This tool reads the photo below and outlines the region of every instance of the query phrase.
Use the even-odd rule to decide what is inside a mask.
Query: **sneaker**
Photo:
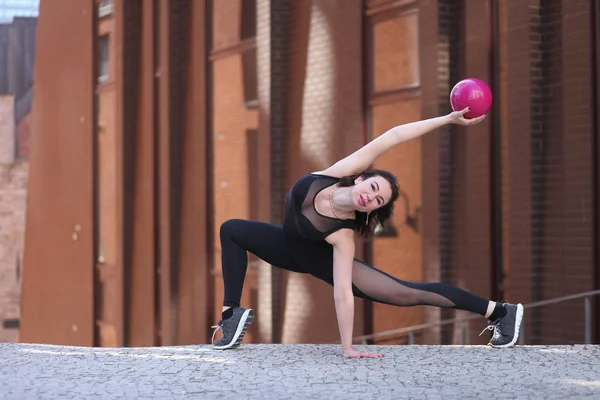
[[[505,348],[514,346],[518,338],[524,311],[522,304],[517,304],[503,303],[502,306],[507,309],[507,314],[502,318],[498,319],[495,321],[489,321],[489,325],[480,333],[480,335],[487,330],[493,330],[493,335],[488,345],[497,348]]]
[[[238,347],[241,343],[243,338],[247,330],[251,324],[254,318],[254,313],[252,309],[244,309],[240,307],[234,307],[233,314],[229,319],[219,321],[217,325],[211,327],[215,329],[213,333],[212,340],[213,348],[221,350]],[[216,333],[220,328],[222,331],[222,337],[215,344],[214,339]]]

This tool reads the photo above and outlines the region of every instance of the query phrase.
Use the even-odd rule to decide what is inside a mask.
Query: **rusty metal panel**
[[[171,217],[171,176],[170,161],[171,147],[170,132],[170,62],[169,36],[170,28],[170,0],[158,0],[159,42],[158,55],[159,61],[158,108],[157,112],[158,116],[158,184],[158,222],[159,236],[157,242],[159,253],[158,257],[159,267],[158,292],[159,306],[159,325],[160,345],[170,345],[174,343],[172,332],[171,307],[171,295],[172,245],[171,238],[172,234]]]
[[[103,347],[119,347],[124,345],[123,280],[123,207],[124,202],[123,133],[123,90],[119,89],[123,87],[123,7],[121,1],[117,1],[109,21],[104,27],[97,27],[96,36],[105,35],[108,49],[108,74],[98,87],[98,114],[99,128],[97,132],[97,170],[96,190],[97,200],[97,219],[99,226],[97,243],[100,259],[97,266],[99,277],[96,288],[98,339],[97,344]]]
[[[116,194],[120,175],[116,164],[118,140],[117,133],[118,120],[116,106],[117,95],[115,85],[111,82],[109,87],[98,88],[97,103],[97,112],[98,128],[96,136],[96,174],[95,185],[97,222],[98,226],[96,239],[98,280],[95,289],[96,307],[97,313],[96,317],[98,329],[98,345],[104,347],[113,347],[118,345],[118,323],[119,291],[117,287],[119,258],[118,253],[119,241],[117,216],[120,205]]]
[[[126,43],[125,57],[138,57],[126,70],[125,83],[133,94],[135,102],[134,109],[126,109],[125,118],[135,118],[136,125],[130,132],[135,141],[129,146],[133,153],[127,165],[131,165],[133,184],[129,187],[132,192],[132,209],[127,218],[131,220],[131,236],[126,236],[126,249],[129,242],[131,251],[124,265],[129,266],[127,290],[128,294],[127,309],[127,318],[128,329],[127,344],[131,346],[153,346],[157,344],[155,295],[156,291],[155,212],[156,203],[155,196],[155,134],[156,130],[154,102],[155,94],[154,58],[155,24],[154,0],[142,0],[140,15],[135,14],[139,1],[126,4],[131,8],[125,20],[131,25],[128,30],[134,30],[135,18],[141,18],[139,29],[141,36],[135,41]],[[135,86],[131,80],[137,81],[139,86]]]
[[[110,310],[110,314],[104,314],[110,317],[108,321],[115,329],[115,340],[110,346],[124,346],[124,340],[124,262],[124,207],[125,199],[124,142],[125,133],[124,128],[124,90],[116,90],[115,116],[117,123],[115,127],[115,135],[114,160],[116,173],[114,182],[115,188],[114,199],[118,206],[114,211],[114,217],[116,228],[114,234],[116,244],[113,271],[113,276],[110,283],[114,294],[111,299],[106,299],[107,310]],[[115,81],[115,88],[124,88],[123,53],[125,36],[124,35],[124,7],[123,3],[128,0],[114,0],[114,17],[115,23],[112,36],[116,54],[122,55],[120,58],[115,57],[114,63]]]
[[[180,282],[180,253],[182,214],[181,204],[182,198],[182,158],[184,134],[186,123],[186,113],[187,74],[189,70],[189,44],[190,0],[170,0],[169,7],[169,72],[168,76],[169,86],[168,114],[169,122],[169,163],[170,219],[171,251],[170,288],[171,307],[170,312],[172,317],[171,336],[174,343],[178,343],[179,331],[178,321],[182,320],[179,310]]]
[[[208,139],[206,105],[207,100],[206,67],[207,54],[206,43],[206,0],[191,0],[189,12],[190,18],[187,31],[188,53],[185,117],[185,128],[183,134],[181,204],[180,223],[178,306],[178,318],[177,343],[182,344],[207,342],[211,315],[211,289],[208,252],[208,221],[207,196],[208,191],[207,144]]]
[[[93,292],[94,278],[93,163],[93,134],[94,130],[93,97],[94,67],[93,63],[94,33],[94,0],[55,0],[41,2],[34,73],[36,89],[33,104],[32,141],[27,207],[26,238],[22,300],[21,341],[90,346],[94,344],[94,305]]]

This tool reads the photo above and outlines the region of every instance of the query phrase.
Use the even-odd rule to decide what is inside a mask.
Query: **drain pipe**
[[[592,88],[593,94],[592,98],[594,114],[592,124],[593,128],[592,137],[594,168],[593,174],[594,178],[593,183],[594,187],[593,194],[593,211],[595,215],[594,222],[594,235],[596,243],[594,258],[595,289],[600,289],[600,204],[600,196],[599,192],[600,188],[600,162],[598,159],[600,156],[600,140],[597,139],[600,132],[600,6],[597,1],[593,1],[591,6],[592,8],[591,18],[592,62]],[[595,338],[594,343],[600,342],[600,318],[596,317],[594,322],[595,328]],[[600,308],[600,296],[596,296],[594,301],[596,310],[595,315],[597,315]]]
[[[499,0],[492,0],[492,9],[491,55],[492,81],[492,90],[494,98],[492,108],[492,121],[490,147],[491,166],[490,177],[491,194],[490,198],[492,215],[491,228],[492,255],[491,264],[491,294],[493,298],[502,299],[504,295],[503,281],[502,212],[502,134],[501,107],[500,56],[500,19]]]

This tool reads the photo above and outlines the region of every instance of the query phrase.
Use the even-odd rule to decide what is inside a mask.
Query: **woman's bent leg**
[[[217,328],[213,334],[213,344],[215,349],[230,349],[239,346],[254,317],[254,311],[250,309],[245,309],[239,306],[248,263],[248,251],[272,265],[292,271],[301,273],[305,272],[297,263],[288,250],[281,227],[261,222],[233,219],[221,224],[220,235],[222,251],[222,267],[224,286],[224,309],[221,322],[212,328]],[[222,329],[222,336],[215,344],[214,337],[218,329]]]
[[[301,273],[306,273],[294,259],[288,249],[284,239],[283,231],[281,227],[262,222],[237,219],[232,219],[223,223],[220,229],[220,236],[222,252],[222,269],[225,291],[224,306],[231,307],[239,306],[248,263],[248,251],[270,264],[288,270]]]

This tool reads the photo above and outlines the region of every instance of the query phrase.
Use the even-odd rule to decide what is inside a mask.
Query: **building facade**
[[[35,52],[36,19],[29,17],[13,17],[10,23],[1,23],[2,19],[0,14],[0,228],[1,232],[0,249],[0,341],[18,341],[22,276],[22,263],[24,251],[24,242],[26,198],[28,179],[28,151],[33,91],[33,68]],[[0,2],[0,9],[5,11],[4,4]],[[12,12],[19,13],[19,9]]]
[[[396,125],[449,112],[448,96],[453,85],[464,77],[477,77],[491,84],[495,102],[486,122],[467,129],[451,126],[399,146],[376,162],[375,167],[394,171],[403,189],[393,221],[369,241],[358,241],[359,256],[383,270],[405,280],[445,281],[485,297],[529,303],[600,288],[598,261],[598,53],[598,7],[587,0],[319,0],[305,1],[235,0],[58,0],[41,3],[38,30],[20,341],[105,346],[148,346],[209,342],[211,325],[218,321],[223,292],[220,264],[219,225],[233,217],[281,223],[286,190],[304,173],[322,169]],[[339,341],[331,288],[313,278],[278,270],[251,256],[242,304],[256,308],[258,317],[248,336],[248,342],[318,343]],[[524,327],[526,344],[581,343],[584,339],[584,302],[580,299],[528,311]],[[355,336],[463,316],[463,312],[429,307],[397,308],[356,300]],[[433,327],[415,334],[416,343],[485,343],[487,338],[477,336],[486,323],[482,320]],[[376,343],[407,343],[406,335],[389,335]],[[593,319],[592,339],[598,343],[598,312]]]

